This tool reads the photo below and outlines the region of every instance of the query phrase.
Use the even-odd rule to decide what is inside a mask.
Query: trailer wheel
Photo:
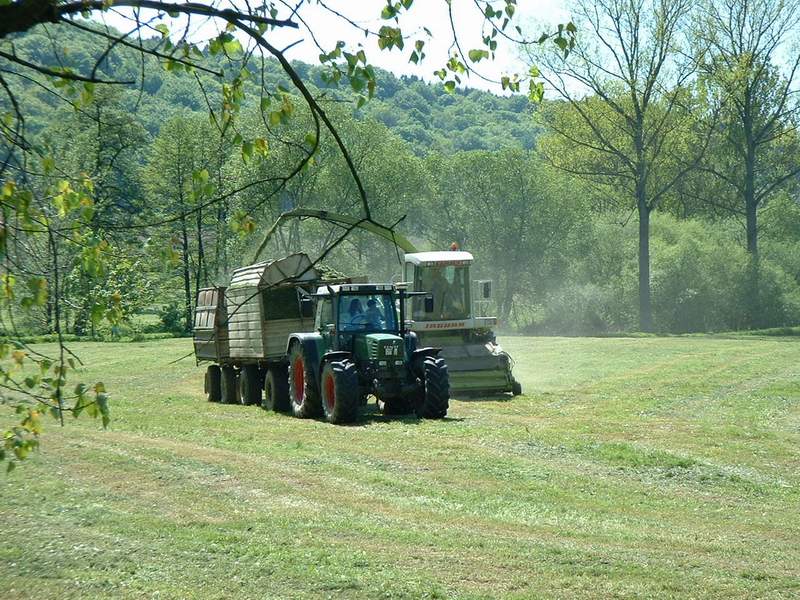
[[[280,412],[288,412],[290,408],[288,378],[288,372],[285,365],[268,367],[264,382],[264,396],[262,402],[262,407],[266,410]]]
[[[439,419],[446,416],[449,406],[449,378],[446,364],[443,358],[429,356],[424,359],[422,367],[422,382],[423,388],[422,393],[418,396],[415,411],[420,418]]]
[[[289,391],[290,407],[294,416],[301,418],[308,418],[317,416],[320,412],[320,402],[314,386],[313,375],[309,367],[309,363],[300,344],[294,344],[290,350],[289,355],[288,383]]]
[[[244,365],[240,371],[238,385],[238,401],[243,405],[247,405],[260,404],[261,398],[261,384],[259,368],[255,365]]]
[[[352,422],[356,419],[360,402],[360,398],[357,373],[355,364],[349,360],[326,362],[322,370],[320,382],[323,412],[326,420],[331,423],[347,423]]]
[[[235,404],[238,400],[237,395],[237,373],[233,366],[226,365],[221,367],[221,393],[220,397],[222,403],[229,404]]]
[[[221,398],[221,373],[219,365],[209,365],[206,371],[204,387],[207,401],[212,402],[220,402]]]

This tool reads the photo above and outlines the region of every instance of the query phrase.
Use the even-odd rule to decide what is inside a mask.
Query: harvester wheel
[[[248,405],[259,404],[261,399],[261,385],[259,368],[255,365],[244,365],[241,370],[238,383],[238,399],[241,404]]]
[[[357,416],[360,399],[357,373],[355,364],[349,360],[329,361],[324,364],[321,375],[321,391],[323,412],[326,420],[331,423],[346,423],[353,422]]]
[[[314,375],[310,369],[308,360],[299,344],[294,344],[290,350],[289,356],[288,382],[290,406],[293,415],[300,418],[308,418],[317,416],[320,411],[320,402],[314,386]]]
[[[512,394],[513,396],[517,396],[522,394],[522,388],[521,383],[515,380],[512,383]]]
[[[288,377],[288,372],[285,365],[268,367],[264,382],[264,396],[262,402],[262,407],[266,410],[281,412],[287,412],[290,410]]]
[[[221,369],[221,396],[221,402],[227,404],[232,404],[237,402],[237,373],[233,366],[223,366]]]
[[[211,365],[206,369],[204,389],[205,388],[206,399],[210,402],[220,402],[221,398],[221,373],[219,365]]]
[[[415,411],[420,418],[439,419],[446,416],[449,406],[449,378],[446,364],[443,358],[429,356],[424,359],[422,367],[422,375],[423,393],[419,396]]]

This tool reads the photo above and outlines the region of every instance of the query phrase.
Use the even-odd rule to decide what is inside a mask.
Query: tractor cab
[[[317,308],[315,322],[315,328],[326,341],[331,350],[351,352],[356,359],[377,359],[369,349],[380,346],[398,346],[398,358],[402,358],[404,353],[399,349],[402,345],[402,338],[399,294],[395,287],[389,284],[340,284],[320,287],[315,295],[317,299]]]

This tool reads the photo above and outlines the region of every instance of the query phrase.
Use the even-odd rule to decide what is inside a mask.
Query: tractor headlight
[[[387,366],[387,361],[383,360],[379,361],[378,360],[378,365],[383,367]]]

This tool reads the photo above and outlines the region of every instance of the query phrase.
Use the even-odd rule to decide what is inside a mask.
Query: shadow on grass
[[[390,423],[397,422],[409,425],[418,425],[428,421],[443,422],[463,422],[464,418],[446,416],[440,419],[428,419],[422,418],[413,413],[403,414],[385,414],[380,411],[376,404],[369,404],[361,410],[357,419],[353,423],[345,424],[341,426],[357,427],[377,423]]]
[[[466,402],[511,402],[515,397],[507,393],[485,394],[473,394],[461,393],[463,394],[452,396],[451,399]]]

